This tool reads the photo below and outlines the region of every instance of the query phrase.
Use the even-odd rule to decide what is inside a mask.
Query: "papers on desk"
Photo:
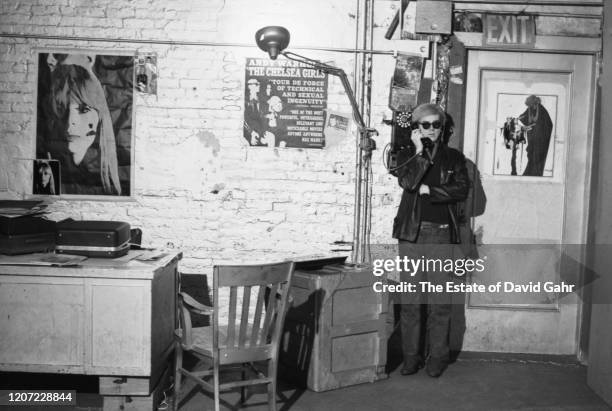
[[[49,266],[64,267],[79,266],[83,261],[87,259],[85,256],[57,254],[53,253],[33,253],[31,254],[18,255],[14,256],[0,255],[0,265],[18,265],[41,266]]]
[[[44,201],[38,200],[0,200],[0,216],[10,218],[25,216],[32,216],[45,213],[47,205]]]
[[[169,253],[158,250],[156,250],[152,249],[154,250],[149,250],[136,257],[136,260],[141,261],[156,261],[168,255],[168,254]]]
[[[44,253],[34,253],[19,255],[4,255],[0,254],[0,265],[37,266],[70,267],[82,266],[83,265],[100,267],[109,266],[116,266],[134,261],[145,263],[155,262],[169,255],[168,252],[158,250],[140,251],[132,251],[124,256],[116,258],[89,258],[85,256],[66,254]],[[87,263],[83,264],[86,259]]]

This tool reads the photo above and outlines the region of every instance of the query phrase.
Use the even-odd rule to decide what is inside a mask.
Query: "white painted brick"
[[[36,14],[30,18],[28,22],[29,24],[43,26],[49,26],[58,25],[61,20],[61,16],[54,14],[44,15]]]
[[[68,6],[56,6],[59,7],[59,11],[60,10],[58,14],[64,16],[76,16],[77,14],[77,9],[76,7]]]
[[[135,9],[128,5],[122,6],[118,4],[116,5],[110,6],[106,9],[106,13],[108,17],[115,18],[128,18],[135,17],[136,13]]]
[[[136,38],[145,39],[169,39],[170,37],[168,34],[165,30],[148,28],[142,28],[137,31],[138,34],[137,34]]]
[[[77,16],[81,16],[101,18],[102,17],[107,18],[116,18],[120,16],[107,15],[107,11],[105,7],[96,7],[92,4],[87,7],[78,7],[75,9],[75,13]]]
[[[123,27],[135,29],[151,29],[153,26],[153,21],[149,19],[129,18],[124,18],[123,21]],[[159,32],[156,33],[159,34]]]
[[[18,120],[12,118],[9,120],[0,120],[0,129],[4,132],[19,132],[23,131],[23,127]]]
[[[31,15],[29,14],[8,14],[2,16],[1,20],[3,27],[6,27],[13,24],[24,24],[30,21]]]
[[[11,73],[3,74],[2,77],[2,81],[18,83],[23,87],[23,83],[26,79],[27,73],[25,72],[9,72]]]
[[[63,26],[71,26],[77,28],[82,28],[84,29],[94,27],[122,27],[122,20],[120,19],[106,18],[102,19],[93,17],[73,16],[62,16],[60,23]]]
[[[1,99],[5,102],[22,102],[31,104],[34,97],[33,92],[23,92],[23,89],[21,92],[19,91],[7,93],[0,93]]]

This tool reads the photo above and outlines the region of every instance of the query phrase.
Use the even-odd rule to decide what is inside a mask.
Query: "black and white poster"
[[[133,147],[132,116],[134,69],[134,55],[104,55],[82,51],[51,51],[38,54],[38,87],[36,121],[36,159],[58,160],[60,167],[59,181],[55,182],[56,189],[65,195],[130,196],[132,185]]]
[[[245,74],[244,137],[252,146],[310,148],[322,148],[326,145],[324,133],[327,103],[327,93],[328,75],[304,64],[286,59],[271,60],[266,58],[246,58]]]
[[[417,101],[422,77],[423,67],[423,58],[418,55],[400,54],[397,57],[390,91],[389,104],[389,108],[395,111],[410,111],[417,106]]]

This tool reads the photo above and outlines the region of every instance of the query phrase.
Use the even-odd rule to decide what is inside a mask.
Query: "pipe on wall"
[[[555,0],[532,0],[534,1],[526,0],[453,0],[453,4],[472,3],[470,4],[505,5],[514,5],[537,6],[556,6],[579,7],[603,7],[603,1],[566,2]]]
[[[78,41],[89,42],[116,43],[165,45],[176,46],[224,47],[234,47],[251,48],[255,47],[252,43],[229,43],[211,42],[189,41],[157,40],[136,39],[108,38],[65,36],[41,35],[18,34],[8,33],[0,33],[0,38],[14,38],[25,39],[48,40]],[[358,47],[352,48],[338,48],[307,46],[292,46],[291,49],[332,52],[363,54],[390,55],[394,55],[398,52],[395,50],[385,50],[363,49]],[[357,64],[355,72],[359,71]],[[352,87],[355,89],[355,82]]]

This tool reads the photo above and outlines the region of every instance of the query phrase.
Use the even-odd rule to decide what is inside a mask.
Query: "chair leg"
[[[174,393],[173,410],[175,411],[178,409],[180,388],[181,388],[181,379],[182,375],[180,369],[182,366],[182,362],[183,354],[182,349],[179,342],[175,342],[175,361],[174,366],[175,364],[174,385]]]
[[[270,411],[276,411],[276,384],[277,380],[276,375],[277,368],[276,367],[276,362],[272,360],[269,360],[268,369],[268,377],[272,380],[268,384],[268,402]]]
[[[246,378],[246,373],[245,368],[247,364],[244,364],[243,362],[241,369],[241,378],[243,382]],[[241,403],[244,404],[246,400],[245,395],[245,388],[243,385],[241,388]]]
[[[220,386],[219,373],[219,361],[216,357],[214,360],[213,368],[214,367],[213,373],[214,395],[214,399],[215,411],[220,411],[220,389],[219,384]]]

